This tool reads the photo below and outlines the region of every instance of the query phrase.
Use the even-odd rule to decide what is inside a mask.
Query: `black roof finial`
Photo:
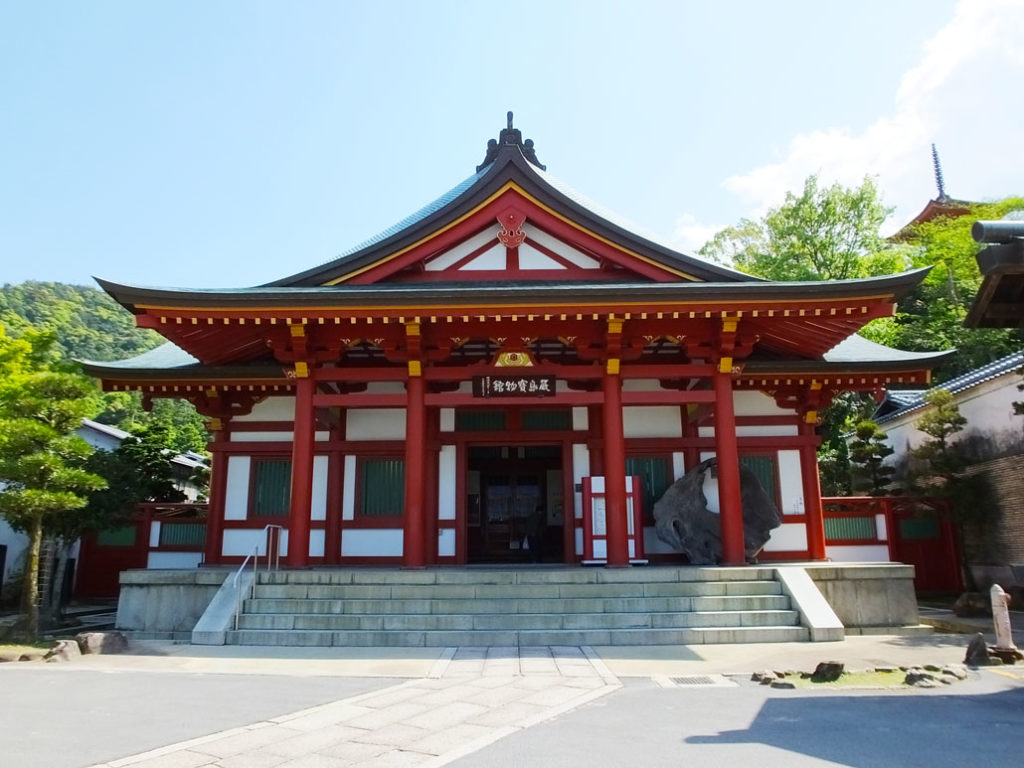
[[[488,142],[485,157],[482,163],[476,167],[477,174],[496,160],[503,146],[518,147],[525,159],[542,170],[547,170],[545,166],[538,161],[532,139],[523,140],[521,131],[513,127],[513,111],[507,111],[507,127],[501,131],[498,140],[490,139]]]
[[[931,148],[935,177],[939,195],[937,200],[942,201],[948,199],[944,189],[944,184],[942,170],[936,146],[933,142]]]

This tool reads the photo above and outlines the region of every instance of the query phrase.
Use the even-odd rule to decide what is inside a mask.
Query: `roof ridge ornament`
[[[945,192],[943,174],[939,157],[935,143],[931,143],[931,149],[935,178],[939,194],[937,200],[941,202],[949,199]]]
[[[507,127],[501,131],[498,140],[492,139],[488,140],[486,153],[483,162],[476,167],[477,174],[496,160],[501,148],[505,146],[511,146],[518,147],[525,159],[542,170],[546,170],[546,166],[540,163],[537,158],[533,140],[529,139],[523,140],[521,131],[513,127],[513,111],[507,111]]]

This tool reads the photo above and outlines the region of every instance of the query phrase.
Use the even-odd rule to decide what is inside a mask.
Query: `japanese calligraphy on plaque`
[[[472,379],[474,397],[486,398],[517,397],[543,397],[556,395],[555,376],[477,376]]]

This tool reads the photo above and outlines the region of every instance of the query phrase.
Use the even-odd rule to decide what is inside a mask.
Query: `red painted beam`
[[[736,426],[731,376],[727,373],[717,373],[713,378],[714,391],[716,395],[715,412],[715,439],[717,464],[723,565],[745,565],[745,553]]]
[[[617,374],[606,373],[603,384],[604,465],[607,539],[607,566],[612,567],[625,567],[629,566],[625,469],[625,444],[623,424],[621,380]]]
[[[314,411],[314,396],[315,382],[309,378],[299,378],[296,382],[294,439],[292,449],[292,463],[291,492],[288,527],[289,531],[287,560],[290,567],[306,567],[309,562],[310,524],[312,498],[313,470],[313,459],[315,438]]]
[[[423,568],[425,564],[425,537],[424,476],[426,425],[424,396],[425,384],[420,375],[408,377],[407,390],[405,459],[405,498],[403,548],[403,568]]]

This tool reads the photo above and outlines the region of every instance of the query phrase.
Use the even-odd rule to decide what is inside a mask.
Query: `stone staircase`
[[[227,631],[228,644],[298,646],[430,646],[645,645],[807,641],[810,636],[770,568],[651,567],[624,569],[543,566],[534,568],[444,568],[415,571],[364,569],[285,571],[259,574],[254,599],[245,600],[237,631]]]

